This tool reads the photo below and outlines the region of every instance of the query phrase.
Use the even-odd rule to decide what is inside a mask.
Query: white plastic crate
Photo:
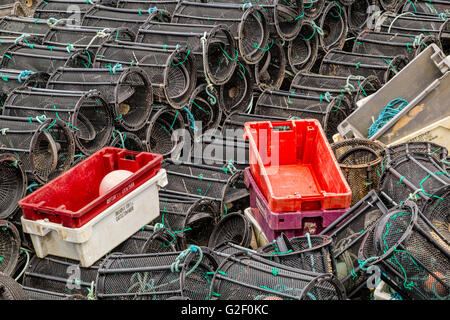
[[[66,228],[59,224],[41,220],[34,221],[21,218],[24,232],[30,234],[36,254],[40,259],[48,255],[52,255],[80,261],[82,267],[89,267],[109,252],[159,215],[159,189],[167,185],[167,177],[165,169],[160,169],[156,175],[80,228]]]

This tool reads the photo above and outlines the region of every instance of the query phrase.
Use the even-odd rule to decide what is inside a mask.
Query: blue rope
[[[408,100],[397,98],[390,101],[387,105],[380,113],[378,117],[368,129],[369,133],[368,138],[371,138],[380,129],[387,123],[392,119],[408,104]],[[394,106],[398,105],[398,107]]]
[[[22,78],[28,78],[32,73],[33,75],[34,71],[29,70],[25,70],[21,72],[18,77],[18,82],[21,83],[23,82]]]
[[[190,128],[195,131],[199,130],[198,129],[195,125],[195,119],[193,115],[186,106],[185,108],[184,106],[184,110],[187,112],[189,120],[191,123],[191,124]]]

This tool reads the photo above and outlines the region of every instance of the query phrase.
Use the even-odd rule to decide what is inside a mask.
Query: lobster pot
[[[178,156],[186,142],[186,137],[183,133],[179,134],[179,129],[184,129],[185,125],[183,117],[181,112],[172,108],[169,106],[153,106],[153,110],[148,125],[136,133],[146,146],[148,152],[161,154],[165,157],[178,157]]]
[[[129,150],[132,151],[146,151],[146,146],[142,140],[136,134],[129,132],[121,132],[117,130],[114,130],[112,134],[112,139],[109,145],[111,147]]]
[[[35,36],[38,38],[42,39],[49,30],[50,28],[45,20],[37,20],[32,18],[8,16],[0,19],[0,37],[12,37],[17,38],[23,36],[21,35]]]
[[[258,254],[258,252],[250,249],[249,248],[240,246],[232,242],[226,242],[221,244],[214,248],[214,252],[216,261],[220,264],[227,258],[231,255],[242,252],[250,252],[256,254]]]
[[[223,191],[222,198],[221,212],[222,216],[226,215],[230,212],[239,212],[243,214],[244,210],[250,207],[250,203],[249,192],[244,182],[244,170],[240,170],[236,171],[236,169],[228,166],[229,167],[224,168],[223,167],[224,171],[232,173],[232,175],[228,181]]]
[[[407,65],[409,61],[407,57],[402,55],[392,56],[375,55],[369,54],[351,53],[343,51],[331,50],[324,57],[320,66],[320,74],[336,76],[345,76],[354,75],[366,77],[373,75],[377,76],[380,82],[383,84],[387,82]]]
[[[20,16],[24,17],[27,15],[24,8],[20,2],[10,2],[12,3],[2,4],[0,6],[0,17],[11,16]]]
[[[427,218],[434,227],[443,237],[447,242],[450,242],[450,210],[448,209],[450,206],[449,202],[450,190],[450,186],[445,186],[435,192],[425,204],[421,210],[424,217]]]
[[[59,20],[63,19],[67,19],[67,23],[74,25],[80,25],[83,17],[86,13],[93,5],[92,3],[98,2],[98,0],[89,1],[83,0],[47,0],[45,1],[41,1],[39,5],[36,7],[33,18],[38,18],[42,20],[53,18]]]
[[[228,139],[230,136],[233,138],[237,135],[237,138],[232,140],[240,142],[245,143],[244,139],[242,138],[244,127],[245,122],[262,121],[285,121],[289,117],[277,116],[273,116],[257,114],[239,113],[233,113],[228,116],[224,121],[222,131]],[[240,137],[238,134],[242,132]]]
[[[319,21],[318,27],[320,27],[323,34],[319,34],[319,41],[321,48],[324,52],[328,52],[332,49],[342,50],[344,46],[346,39],[348,31],[347,13],[343,7],[336,1],[332,2],[329,2],[327,6],[324,8]]]
[[[141,253],[144,245],[152,236],[154,233],[154,226],[145,226],[143,227],[133,235],[123,242],[118,246],[111,251],[115,253],[119,252],[125,254],[137,254]]]
[[[403,143],[391,146],[385,150],[385,157],[382,164],[383,169],[387,162],[395,161],[399,157],[403,156],[409,153],[424,153],[436,160],[440,165],[444,167],[446,166],[445,161],[446,157],[448,157],[448,150],[444,147],[434,143],[430,142],[424,142],[417,141],[411,142]]]
[[[26,71],[10,69],[0,69],[0,73],[1,77],[0,82],[0,97],[6,98],[7,95],[15,89],[22,86],[27,86],[37,88],[45,88],[50,75],[44,72],[38,72]]]
[[[13,91],[8,97],[3,108],[3,115],[41,119],[44,117],[61,120],[68,126],[73,133],[76,147],[84,154],[89,155],[94,153],[104,147],[110,141],[113,129],[113,120],[112,115],[107,103],[99,92],[93,91],[88,92],[27,88],[20,88]]]
[[[301,29],[298,36],[287,44],[287,57],[289,66],[294,73],[302,71],[309,71],[315,63],[318,57],[319,39],[319,35],[316,29],[315,25],[311,20],[304,19]]]
[[[25,197],[27,184],[27,179],[21,163],[15,155],[10,153],[0,153],[0,175],[2,178],[0,181],[0,219],[6,219],[13,215],[18,210],[18,201]]]
[[[261,60],[269,43],[268,41],[269,35],[267,21],[266,17],[261,7],[254,6],[250,6],[243,8],[242,4],[224,3],[200,3],[185,1],[181,1],[175,10],[172,20],[173,23],[194,24],[204,24],[209,25],[224,24],[229,27],[233,36],[237,40],[240,57],[247,63],[254,64]]]
[[[19,232],[15,226],[11,223],[4,220],[0,220],[0,256],[2,259],[0,262],[0,274],[4,274],[8,276],[12,274],[15,268],[18,261],[21,242]]]
[[[218,270],[214,275],[211,285],[210,295],[211,299],[226,300],[340,300],[345,299],[345,295],[342,286],[333,275],[314,273],[288,267],[248,253],[243,252],[231,255],[227,258],[219,265]]]
[[[336,220],[329,226],[320,233],[320,235],[327,235],[331,237],[333,242],[333,253],[335,258],[337,274],[339,279],[343,284],[349,297],[352,298],[366,285],[369,275],[360,266],[358,262],[358,252],[365,235],[375,227],[376,223],[388,210],[374,190],[372,190],[363,198],[354,205],[343,215]]]
[[[242,112],[250,108],[253,101],[253,92],[255,81],[252,73],[248,65],[243,62],[239,61],[237,66],[230,80],[226,83],[220,86],[219,87],[219,102],[224,108],[224,112],[226,115],[237,112]]]
[[[51,89],[71,91],[70,90],[86,91],[94,89],[101,93],[114,112],[114,117],[118,125],[129,131],[136,131],[142,128],[146,124],[151,113],[153,100],[153,92],[150,81],[144,70],[138,67],[112,69],[105,68],[84,69],[74,68],[60,68],[52,74],[48,82],[47,88]]]
[[[330,146],[344,175],[351,188],[352,194],[352,200],[351,205],[355,204],[360,200],[367,195],[370,190],[377,189],[379,181],[379,175],[376,173],[383,158],[385,146],[378,142],[365,139],[349,139],[334,143]]]
[[[185,220],[187,213],[191,207],[196,202],[195,199],[179,199],[165,198],[160,194],[160,214],[153,222],[153,224],[160,223],[165,227],[173,231],[178,231],[183,230]]]
[[[426,221],[422,219],[417,205],[413,202],[407,201],[400,206],[392,209],[378,221],[374,229],[372,243],[376,257],[368,265],[377,264],[401,290],[406,296],[416,300],[448,300],[450,293],[450,283],[447,275],[450,265],[449,259],[450,253],[449,244],[436,234]]]
[[[151,21],[143,25],[139,31],[136,41],[150,44],[173,47],[187,43],[191,53],[195,58],[198,75],[204,78],[206,74],[210,81],[215,85],[221,85],[229,81],[236,67],[237,52],[234,39],[229,28],[225,25],[210,26],[206,25],[180,24]]]
[[[302,119],[315,119],[319,120],[329,141],[332,142],[332,137],[337,131],[337,127],[347,116],[351,108],[348,100],[344,97],[328,98],[329,102],[321,96],[311,96],[293,93],[285,91],[273,91],[265,90],[260,96],[255,107],[255,113],[270,116],[279,116],[287,118],[295,117]]]
[[[109,65],[114,68],[119,62],[123,67],[139,65],[147,74],[154,89],[155,99],[159,102],[167,102],[173,107],[177,109],[183,108],[187,103],[192,93],[196,86],[196,63],[188,48],[182,48],[173,50],[155,47],[149,44],[119,41],[115,41],[111,40],[104,43],[100,48],[93,67],[102,68]]]
[[[434,14],[438,15],[445,12],[450,9],[450,4],[448,0],[435,0],[431,1],[427,0],[417,0],[413,2],[409,1],[405,3],[402,9],[402,13],[410,12],[421,15],[422,14]]]
[[[145,10],[123,9],[110,7],[101,5],[97,5],[90,8],[86,13],[83,18],[81,25],[84,26],[100,28],[112,28],[127,27],[137,32],[144,22],[150,17],[152,12]]]
[[[336,274],[334,258],[332,252],[332,242],[331,238],[327,236],[319,235],[296,237],[289,239],[283,234],[265,247],[258,248],[258,252],[263,258],[289,267],[319,273]]]
[[[164,252],[160,253],[132,255],[112,254],[107,257],[99,268],[96,286],[96,297],[100,300],[164,300],[176,296],[187,297],[194,300],[205,300],[208,295],[210,280],[208,272],[213,272],[213,266],[217,266],[211,255],[201,252],[202,248],[192,246],[187,252]]]
[[[365,97],[369,96],[377,91],[382,85],[376,76],[370,76],[366,77],[349,75],[348,77],[323,75],[306,72],[298,72],[292,81],[291,86],[289,91],[304,95],[313,96],[327,95],[336,96],[343,95],[349,99],[351,103],[350,112],[353,112],[357,107],[357,102]]]
[[[118,0],[117,8],[134,9],[144,9],[151,8],[151,9],[155,8],[164,10],[171,14],[173,13],[178,3],[178,0]]]
[[[306,17],[310,19],[315,19],[319,17],[322,13],[325,7],[326,0],[308,0],[307,1],[303,1],[303,11]],[[304,19],[303,22],[305,21]]]
[[[419,54],[432,43],[436,41],[436,36],[425,36],[417,37],[405,34],[395,34],[383,32],[377,32],[368,30],[364,30],[358,35],[354,44],[352,52],[355,53],[390,56],[405,55],[410,61]]]
[[[4,54],[1,64],[2,68],[22,70],[29,70],[37,72],[42,72],[51,73],[58,68],[65,66],[75,68],[90,68],[95,55],[88,50],[75,50],[68,47],[54,47],[43,45],[19,42],[18,43],[10,47]]]
[[[223,170],[216,167],[192,163],[186,162],[174,162],[168,159],[167,159],[163,166],[166,170],[169,182],[167,186],[161,189],[163,193],[175,195],[184,198],[205,199],[221,201],[224,188],[231,176]]]
[[[48,256],[42,259],[35,256],[31,259],[23,277],[23,287],[30,297],[31,300],[62,300],[74,295],[79,295],[87,297],[94,288],[95,280],[97,276],[98,267],[101,261],[88,268],[81,267],[78,261],[62,258],[52,256]]]
[[[140,253],[155,253],[170,252],[174,252],[185,249],[177,240],[177,236],[173,234],[170,230],[163,227],[158,229],[155,227],[152,235],[147,240],[142,247]]]
[[[188,103],[184,110],[186,115],[186,123],[189,123],[189,129],[195,138],[198,134],[202,135],[211,131],[215,131],[218,127],[222,118],[223,112],[223,107],[219,100],[219,93],[216,87],[208,88],[207,84],[201,84],[194,90]]]
[[[398,9],[406,0],[379,0],[380,3],[383,9],[386,11],[396,12]]]
[[[405,155],[398,157],[394,160],[386,163],[380,178],[379,189],[383,196],[386,194],[394,204],[399,204],[408,199],[415,200],[419,207],[423,206],[425,202],[432,198],[432,194],[439,189],[450,184],[450,175],[439,164],[432,156],[422,153],[406,153]]]
[[[286,54],[284,48],[282,44],[279,40],[275,40],[273,44],[263,57],[258,63],[254,65],[254,76],[256,83],[257,88],[262,91],[266,89],[276,90],[279,89],[282,84],[285,77],[285,72],[287,64]]]
[[[358,34],[367,27],[371,25],[368,24],[373,22],[371,20],[373,15],[380,9],[376,7],[377,3],[377,0],[359,0],[357,1],[352,1],[352,4],[347,5],[347,11],[348,23],[349,31],[356,35]]]
[[[251,222],[247,220],[243,213],[238,212],[228,214],[219,221],[212,232],[208,243],[208,247],[213,248],[229,242],[245,247],[249,247],[252,239],[252,229]]]
[[[31,180],[36,180],[41,183],[45,183],[68,169],[73,160],[75,149],[73,136],[68,127],[62,121],[50,119],[43,120],[29,117],[18,117],[0,116],[0,128],[5,134],[0,134],[0,152],[4,152],[13,153],[20,161],[24,170],[28,175]]]
[[[136,37],[136,33],[132,30],[128,28],[118,28],[114,29],[106,28],[101,29],[92,27],[70,26],[53,26],[43,38],[43,44],[50,46],[66,46],[69,42],[75,50],[89,49],[95,54],[103,42],[110,38],[118,39],[124,41],[134,41]]]
[[[0,300],[29,300],[27,293],[23,290],[22,286],[11,277],[7,275],[0,273],[0,286],[2,289],[0,293]]]

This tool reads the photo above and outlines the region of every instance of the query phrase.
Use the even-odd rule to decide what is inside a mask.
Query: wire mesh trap
[[[270,44],[268,39],[269,35],[267,20],[262,8],[255,6],[248,6],[242,7],[242,4],[226,3],[200,3],[185,1],[181,1],[173,13],[172,23],[199,24],[214,25],[220,23],[226,24],[230,29],[235,39],[237,39],[239,52],[240,56],[246,63],[253,64],[259,61],[263,56]]]
[[[141,253],[144,245],[151,237],[154,233],[154,227],[146,225],[125,241],[111,251],[116,253],[119,252],[125,254],[137,254]]]
[[[19,42],[8,48],[8,49],[4,54],[1,63],[1,67],[6,69],[29,70],[39,72],[51,73],[58,68],[65,66],[75,68],[91,68],[94,57],[94,54],[88,50],[75,50],[68,47],[56,47],[30,43]]]
[[[288,43],[287,50],[287,57],[288,63],[294,74],[301,71],[309,71],[312,67],[316,61],[318,57],[319,41],[319,33],[317,32],[317,28],[314,22],[310,20],[304,19],[298,36],[294,39]]]
[[[319,40],[321,47],[323,51],[327,52],[333,49],[341,50],[344,46],[348,31],[347,13],[341,5],[336,1],[328,2],[327,6],[323,10],[318,26],[315,26],[316,30],[319,34]]]
[[[265,89],[270,89],[274,90],[279,89],[284,79],[285,75],[285,71],[287,62],[286,56],[283,45],[280,41],[276,40],[270,49],[266,52],[264,56],[254,67],[256,86],[262,91]]]
[[[220,25],[212,26],[206,25],[180,24],[152,21],[144,24],[139,31],[137,41],[154,45],[159,45],[164,48],[187,44],[191,52],[195,58],[197,68],[198,76],[208,79],[213,85],[220,85],[229,81],[236,67],[238,52],[235,45],[235,41],[227,25]]]
[[[36,7],[33,18],[43,19],[55,19],[52,23],[56,23],[61,20],[66,21],[73,25],[80,25],[82,18],[86,13],[93,5],[92,3],[99,2],[96,0],[91,1],[81,0],[48,0],[44,1],[41,1],[39,5]]]
[[[373,75],[377,76],[380,82],[383,84],[387,82],[407,65],[409,61],[407,57],[402,55],[392,56],[388,56],[367,54],[351,53],[343,51],[331,50],[324,57],[320,66],[320,73],[324,75],[343,76],[356,75],[366,77]]]
[[[0,36],[13,37],[16,39],[24,39],[28,36],[34,36],[38,39],[42,39],[50,28],[47,22],[43,20],[42,21],[31,18],[21,17],[8,16],[0,19]]]
[[[0,272],[0,300],[28,300],[28,296],[26,292],[22,289],[21,285],[15,281],[14,280],[14,279]]]
[[[432,43],[436,42],[436,36],[417,36],[405,34],[395,34],[383,32],[378,32],[367,30],[365,30],[359,33],[355,41],[352,52],[364,54],[371,54],[388,56],[405,55],[410,61],[419,54]]]
[[[76,50],[88,49],[95,55],[103,42],[110,38],[118,39],[124,41],[134,41],[136,37],[136,33],[129,28],[105,28],[101,29],[93,27],[69,26],[53,26],[43,38],[43,44],[50,46],[60,46],[64,47],[69,45]]]
[[[17,88],[27,86],[37,88],[45,88],[50,75],[46,73],[42,72],[35,72],[28,70],[0,69],[0,96],[4,96],[4,98],[12,91]]]
[[[354,205],[343,215],[322,231],[320,234],[332,237],[333,243],[333,252],[336,262],[336,267],[338,278],[343,284],[349,297],[352,298],[366,285],[366,281],[368,277],[364,269],[364,265],[361,267],[358,261],[358,252],[364,237],[369,232],[375,227],[376,223],[388,210],[374,190],[371,190],[368,194]]]
[[[23,287],[30,297],[31,300],[45,300],[52,299],[60,300],[68,298],[74,295],[81,295],[85,297],[93,297],[94,294],[95,282],[101,261],[97,262],[89,268],[81,267],[78,261],[52,256],[48,256],[42,259],[34,256],[30,261],[23,278]]]
[[[105,146],[110,140],[113,129],[113,116],[107,103],[100,92],[96,91],[73,91],[29,88],[19,89],[13,91],[8,97],[3,108],[3,114],[5,115],[30,118],[39,121],[44,118],[48,118],[63,121],[70,129],[73,134],[76,147],[81,150],[84,154],[89,155],[94,153]]]
[[[389,147],[385,149],[385,159],[383,159],[383,166],[387,163],[396,160],[398,157],[403,156],[409,153],[424,153],[430,156],[437,161],[440,165],[444,167],[447,165],[445,160],[448,155],[448,151],[446,148],[434,143],[422,141],[424,142],[416,141],[418,142],[408,142],[394,145]]]
[[[421,208],[430,198],[433,198],[432,194],[439,189],[450,184],[450,176],[439,164],[432,156],[424,153],[407,153],[389,162],[386,163],[380,177],[379,188],[381,195],[395,204],[399,204],[408,199],[414,200]]]
[[[325,7],[325,0],[310,0],[306,1],[303,1],[303,10],[305,17],[311,19],[315,19],[321,15],[322,14]],[[301,16],[302,12],[300,9],[299,13]],[[305,21],[304,19],[303,22]]]
[[[260,96],[255,106],[255,114],[271,116],[279,116],[287,118],[306,119],[316,119],[320,121],[323,128],[329,141],[332,142],[332,137],[337,131],[337,127],[347,116],[351,110],[350,103],[344,96],[338,96],[334,98],[324,97],[320,95],[313,96],[278,90],[265,90]]]
[[[0,219],[6,219],[15,213],[18,207],[18,201],[25,196],[27,184],[27,179],[21,163],[15,155],[10,153],[2,153],[0,156],[0,176],[2,177],[0,181]]]
[[[211,299],[226,300],[338,300],[345,299],[345,294],[342,286],[333,275],[314,273],[298,269],[291,268],[287,266],[275,263],[253,254],[245,252],[241,252],[228,256],[219,266],[212,280],[210,294]]]
[[[244,182],[244,170],[237,170],[229,166],[227,166],[224,171],[229,171],[232,175],[229,179],[223,190],[221,204],[221,215],[223,216],[230,212],[239,212],[243,213],[245,209],[250,206],[250,196],[248,191]]]
[[[425,204],[421,211],[424,217],[426,217],[437,230],[444,238],[449,244],[450,240],[450,211],[448,210],[449,206],[450,186],[446,186],[442,188],[437,190],[432,196]]]
[[[438,15],[445,12],[449,9],[449,5],[448,1],[442,0],[444,1],[436,0],[431,1],[427,0],[415,0],[414,2],[410,1],[406,1],[403,6],[402,13],[411,12],[417,14],[434,14]]]
[[[351,205],[353,205],[369,193],[369,191],[378,187],[379,179],[378,170],[384,155],[385,146],[378,142],[365,139],[348,139],[340,142],[332,143],[331,148],[336,158],[345,177],[351,188],[352,194],[352,200]]]
[[[210,283],[210,273],[214,271],[217,266],[212,255],[204,248],[193,246],[182,252],[167,252],[152,254],[129,255],[117,254],[112,254],[108,256],[100,267],[96,284],[96,297],[101,300],[105,299],[124,300],[165,300],[173,296],[187,297],[193,300],[205,300],[208,295]]]
[[[134,9],[155,8],[164,10],[171,14],[173,13],[179,1],[177,0],[118,0],[117,8]]]
[[[179,231],[183,230],[185,220],[191,206],[195,206],[196,199],[177,199],[164,197],[163,195],[160,195],[160,214],[152,223],[155,225],[159,223],[166,228],[170,229],[173,233],[174,230],[178,236]]]
[[[251,224],[245,217],[242,213],[238,212],[227,214],[227,215],[220,220],[214,228],[209,239],[208,247],[215,248],[219,246],[224,243],[228,243],[229,242],[237,244],[244,247],[248,247],[252,238],[252,228]]]
[[[248,110],[253,102],[253,97],[254,81],[252,72],[248,66],[239,61],[238,65],[229,81],[223,85],[219,86],[219,102],[224,108],[223,112],[227,115],[232,113],[241,112]]]
[[[366,254],[376,254],[365,261],[370,265],[377,264],[392,280],[401,289],[401,294],[417,300],[448,300],[450,292],[449,280],[447,275],[449,268],[449,245],[431,229],[429,224],[421,218],[419,210],[414,202],[406,201],[401,205],[390,210],[377,224],[372,235],[372,240],[365,242],[360,251],[360,257],[364,259]],[[372,245],[373,249],[365,249],[365,247]]]
[[[257,251],[260,256],[271,261],[294,268],[319,273],[326,273],[336,275],[336,268],[334,258],[332,251],[332,241],[330,237],[321,235],[308,235],[289,239],[283,234],[266,246],[257,249]]]
[[[356,1],[352,1],[352,3],[348,5],[347,10],[348,23],[349,31],[354,34],[358,34],[362,30],[366,28],[368,23],[372,17],[370,16],[375,13],[377,9],[373,9],[377,2],[377,0],[360,0]]]
[[[0,151],[14,154],[19,161],[30,180],[37,180],[37,182],[44,183],[60,174],[68,169],[73,160],[75,149],[73,136],[68,127],[62,121],[50,119],[41,119],[21,117],[0,116],[0,128],[4,134],[0,135]]]
[[[180,111],[174,109],[169,106],[163,106],[159,107],[153,106],[153,111],[150,117],[149,124],[138,132],[137,134],[146,145],[148,152],[161,154],[165,157],[178,155],[185,143],[185,136],[174,134],[180,129],[184,129],[185,123],[182,115]]]
[[[159,103],[167,102],[173,107],[177,109],[183,108],[187,103],[192,93],[196,86],[196,65],[193,55],[190,55],[190,49],[183,47],[176,49],[157,47],[150,44],[138,43],[115,40],[109,40],[100,47],[94,63],[94,67],[99,68],[108,67],[115,68],[129,66],[140,66],[147,74],[153,87],[155,98]]]
[[[133,151],[145,151],[147,148],[144,142],[142,141],[140,137],[133,133],[129,132],[122,132],[118,130],[114,130],[112,134],[112,140],[109,144],[109,146],[128,150]]]
[[[12,274],[15,268],[18,261],[19,255],[19,251],[21,243],[19,232],[15,226],[11,223],[5,220],[0,220],[0,274],[2,273],[8,276]]]
[[[356,102],[376,92],[382,86],[377,77],[373,76],[366,77],[349,75],[348,77],[321,75],[308,72],[298,72],[292,81],[289,91],[304,95],[319,96],[335,97],[335,96],[344,95],[351,101],[351,111],[357,108]]]
[[[131,131],[136,131],[142,128],[147,122],[152,109],[153,97],[153,92],[150,81],[144,70],[138,67],[130,68],[96,68],[87,70],[75,68],[60,68],[54,72],[48,82],[47,88],[56,90],[77,91],[81,91],[96,90],[102,93],[105,99],[114,111],[114,118],[117,123],[126,130]]]
[[[154,232],[144,244],[141,249],[140,253],[153,253],[170,252],[174,252],[185,249],[183,246],[182,242],[177,241],[178,239],[176,235],[170,230],[166,228],[157,226],[159,227],[154,227]]]

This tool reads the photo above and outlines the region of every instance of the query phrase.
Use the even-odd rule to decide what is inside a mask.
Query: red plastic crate
[[[349,208],[351,201],[351,190],[337,162],[323,130],[318,120],[310,119],[306,120],[251,122],[244,123],[244,138],[249,140],[249,158],[251,171],[258,186],[268,201],[270,210],[275,212],[338,209]]]
[[[319,210],[300,211],[290,212],[274,212],[269,209],[267,201],[261,191],[258,187],[251,173],[250,168],[246,168],[245,171],[244,182],[250,193],[250,207],[257,209],[264,219],[271,230],[285,230],[302,229],[298,232],[302,233],[302,230],[306,228],[314,228],[317,234],[318,233],[335,221],[338,218],[347,212],[349,208],[343,209]]]
[[[78,228],[82,226],[119,200],[154,176],[161,168],[162,155],[143,152],[136,152],[115,148],[104,148],[31,194],[19,201],[25,219],[34,220],[47,219],[51,222],[57,223],[69,228]],[[99,196],[99,187],[102,180],[107,174],[115,170],[127,170],[134,173],[103,196]]]

